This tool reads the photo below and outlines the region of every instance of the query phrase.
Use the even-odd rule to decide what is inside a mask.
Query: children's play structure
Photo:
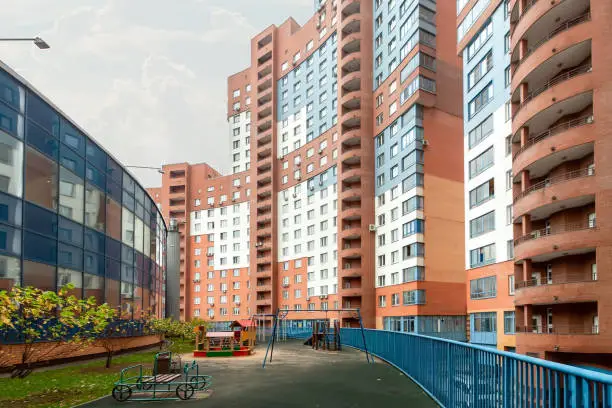
[[[304,345],[312,346],[313,349],[318,350],[337,351],[341,351],[340,334],[340,323],[338,320],[334,320],[331,326],[329,320],[325,320],[323,321],[317,321],[313,322],[312,330],[312,334],[304,343]]]
[[[122,402],[129,399],[139,401],[180,400],[186,400],[192,398],[195,393],[208,390],[212,382],[212,377],[207,375],[200,375],[199,367],[195,361],[182,367],[182,372],[173,372],[171,362],[173,361],[171,352],[160,352],[155,355],[152,375],[145,374],[142,364],[127,367],[121,370],[119,381],[115,382],[112,395],[115,400]]]
[[[252,319],[233,321],[228,331],[217,331],[211,332],[207,331],[206,326],[198,326],[194,329],[196,336],[194,357],[227,357],[246,356],[251,355],[255,347],[256,335],[256,328]]]
[[[307,311],[321,311],[326,313],[325,319],[319,319],[312,322],[311,333],[306,333],[302,328],[298,333],[285,332],[283,336],[279,338],[280,329],[283,325],[289,312],[298,312],[303,315],[304,310],[288,309],[278,309],[272,320],[273,325],[271,334],[263,361],[262,367],[265,368],[267,362],[272,362],[275,342],[281,341],[287,338],[307,338],[303,345],[310,345],[314,350],[341,351],[341,335],[340,322],[343,315],[350,314],[351,317],[358,320],[361,331],[361,336],[363,340],[363,348],[368,363],[373,363],[374,360],[368,351],[365,333],[361,316],[360,309],[344,308],[346,309],[310,309]],[[327,313],[338,312],[338,318],[333,320],[331,325]]]

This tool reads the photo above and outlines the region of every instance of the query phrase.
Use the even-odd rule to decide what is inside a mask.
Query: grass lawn
[[[143,364],[147,367],[152,367],[154,355],[158,350],[152,349],[113,357],[111,369],[104,369],[105,359],[87,362],[79,362],[56,369],[50,368],[35,370],[30,375],[23,379],[0,378],[0,406],[15,408],[43,408],[70,407],[109,394],[112,390],[113,383],[119,379],[120,369],[130,365]],[[172,351],[183,353],[193,350],[193,341],[184,342],[176,341]]]

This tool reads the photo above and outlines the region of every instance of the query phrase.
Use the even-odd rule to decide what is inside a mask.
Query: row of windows
[[[425,290],[418,290],[403,291],[400,299],[400,293],[394,293],[390,295],[391,306],[400,306],[400,300],[401,298],[401,304],[405,306],[408,305],[420,305],[425,304],[426,301]],[[385,307],[387,304],[386,295],[379,295],[378,298],[378,307]]]
[[[479,313],[474,313],[471,315],[473,324],[470,331],[485,333],[495,333],[497,330],[497,312],[483,312]],[[504,334],[515,334],[515,311],[504,311]]]
[[[392,285],[417,281],[423,281],[425,278],[425,268],[422,266],[413,266],[415,267],[403,268],[401,272],[394,272],[390,274],[390,280],[389,284]],[[383,287],[387,285],[386,279],[386,275],[381,275],[377,277],[377,287]]]
[[[414,257],[424,257],[424,244],[419,242],[408,245],[403,246],[401,252],[401,260],[405,260],[410,259]],[[400,251],[399,250],[391,252],[390,257],[390,264],[394,264],[400,261]],[[377,256],[377,264],[380,268],[386,266],[386,262],[387,258],[385,253]]]

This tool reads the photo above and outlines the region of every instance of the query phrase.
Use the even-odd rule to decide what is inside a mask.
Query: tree
[[[32,287],[14,287],[9,291],[0,291],[0,335],[22,344],[22,348],[5,348],[1,353],[11,358],[0,358],[0,361],[12,361],[16,359],[20,362],[15,365],[18,370],[28,370],[33,362],[42,361],[53,355],[57,356],[73,351],[90,343],[98,334],[103,332],[115,313],[107,304],[98,305],[95,298],[79,299],[69,293],[75,287],[70,283],[57,291],[45,291]],[[42,347],[36,345],[44,341],[46,346]]]
[[[151,330],[148,320],[144,319],[140,321],[124,320],[118,320],[113,321],[101,332],[97,334],[93,345],[104,348],[106,357],[105,368],[110,368],[114,354],[118,351],[129,346],[129,344],[135,340],[134,333],[135,332],[142,334]],[[122,341],[117,340],[122,337]]]

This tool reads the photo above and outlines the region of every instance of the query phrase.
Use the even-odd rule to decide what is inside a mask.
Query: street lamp
[[[32,38],[0,38],[0,42],[4,42],[25,41],[32,42],[40,49],[49,49],[50,45],[43,40],[43,39],[39,37],[36,37]]]
[[[159,171],[157,172],[161,174],[165,174],[165,173],[161,168],[155,167],[143,166],[128,165],[122,167],[128,168],[147,169]]]

